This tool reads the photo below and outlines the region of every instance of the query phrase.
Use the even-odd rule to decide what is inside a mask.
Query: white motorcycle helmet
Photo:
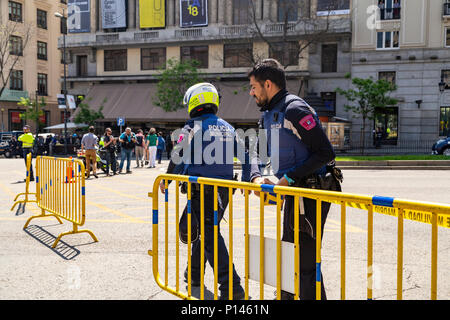
[[[188,112],[190,117],[195,117],[196,113],[200,112],[207,109],[212,109],[215,115],[218,111],[219,107],[219,94],[215,86],[209,83],[199,83],[192,86],[186,91],[183,101],[183,105],[188,108]]]

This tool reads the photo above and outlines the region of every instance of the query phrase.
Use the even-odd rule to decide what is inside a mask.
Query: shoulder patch
[[[299,121],[299,124],[308,131],[312,129],[316,126],[316,122],[311,114],[310,114],[306,116]]]

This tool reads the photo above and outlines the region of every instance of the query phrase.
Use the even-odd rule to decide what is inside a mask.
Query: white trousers
[[[150,146],[149,149],[149,166],[154,168],[156,160],[157,148],[156,146]]]

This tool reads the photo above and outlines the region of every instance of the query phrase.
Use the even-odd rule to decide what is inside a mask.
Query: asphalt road
[[[92,299],[96,300],[127,299],[179,299],[157,286],[152,274],[152,258],[147,253],[152,247],[152,226],[151,203],[147,196],[157,175],[165,171],[166,162],[153,169],[142,168],[134,169],[132,174],[109,177],[100,174],[98,179],[92,178],[86,181],[86,222],[84,228],[91,229],[100,240],[96,243],[86,234],[64,236],[55,249],[50,248],[59,233],[71,230],[71,224],[66,222],[61,226],[54,218],[34,219],[26,230],[22,229],[28,217],[41,213],[35,204],[28,204],[24,212],[10,211],[15,195],[25,190],[25,184],[17,182],[24,179],[24,164],[22,159],[0,159],[0,284],[0,299]],[[344,174],[344,192],[366,195],[376,195],[434,202],[449,203],[447,194],[450,189],[450,171],[364,170],[346,170]],[[403,299],[430,299],[431,233],[430,225],[405,220],[405,237],[403,279]],[[373,299],[396,299],[397,249],[397,218],[374,213],[374,234]],[[346,269],[346,298],[360,300],[367,299],[367,212],[349,207],[347,211]],[[322,253],[322,270],[329,299],[340,299],[340,209],[334,204],[326,222]],[[448,300],[450,296],[450,229],[439,227],[438,266],[438,299]],[[233,238],[233,255],[236,268],[244,283],[244,235],[243,197],[237,192],[234,197]],[[175,287],[175,199],[170,195],[169,218],[168,273],[167,277],[169,285]],[[252,194],[250,204],[250,233],[259,235],[259,200]],[[159,269],[162,280],[165,281],[164,215],[160,214]],[[268,208],[265,215],[265,236],[275,238],[276,216],[273,208]],[[214,292],[212,269],[207,265],[205,279],[207,289],[206,298],[210,300]],[[180,287],[184,290],[182,276],[186,261],[186,245],[180,245]],[[260,299],[258,282],[249,280],[250,296],[254,299]],[[227,212],[220,228],[228,245],[229,218]],[[264,289],[264,299],[273,299],[274,288],[266,285]],[[199,290],[193,290],[194,297]]]

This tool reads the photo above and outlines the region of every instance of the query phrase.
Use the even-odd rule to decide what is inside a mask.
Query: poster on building
[[[126,27],[126,9],[125,0],[101,0],[102,24],[102,29],[118,28],[122,28]]]
[[[68,6],[67,27],[69,33],[81,33],[90,32],[90,0],[68,0]]]
[[[140,28],[154,28],[165,27],[165,0],[139,0],[139,8],[140,24]]]
[[[180,27],[189,27],[208,26],[208,15],[207,0],[180,0],[180,12],[181,10],[180,19]]]

